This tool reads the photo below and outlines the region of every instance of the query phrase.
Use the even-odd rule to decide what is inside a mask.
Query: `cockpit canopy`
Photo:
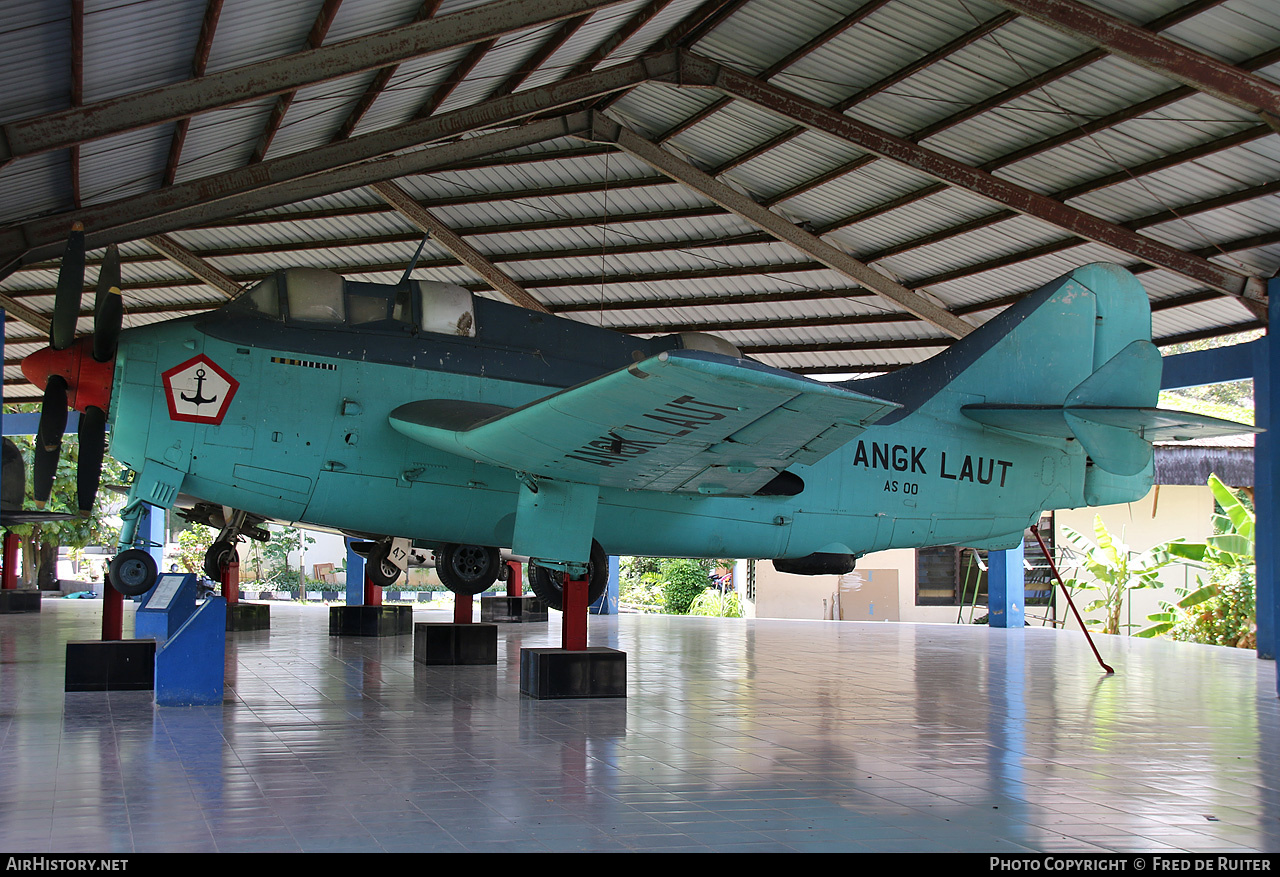
[[[292,268],[274,273],[240,296],[231,306],[277,320],[308,325],[410,331],[415,330],[473,338],[477,332],[472,294],[458,285],[429,281],[412,281],[394,286],[347,280],[334,272],[312,268]]]

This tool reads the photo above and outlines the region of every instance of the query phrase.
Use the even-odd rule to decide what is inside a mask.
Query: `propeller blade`
[[[95,301],[95,332],[97,322],[103,309],[105,293],[114,288],[118,290],[121,286],[120,263],[117,245],[112,244],[107,249],[99,275],[96,289],[97,297]]]
[[[58,464],[62,437],[65,432],[67,419],[67,381],[59,375],[50,375],[47,381],[41,411],[34,452],[33,469],[33,497],[37,508],[43,509],[50,496]]]
[[[96,294],[92,357],[99,362],[106,362],[114,357],[122,322],[122,299],[120,289],[121,280],[118,247],[112,243],[108,248],[99,276]]]
[[[99,306],[95,318],[92,355],[97,362],[107,362],[115,356],[118,341],[121,330],[123,310],[121,290],[114,286],[104,292],[98,292]]]
[[[66,245],[59,273],[50,333],[50,345],[57,350],[64,350],[74,342],[84,282],[85,252],[85,237],[82,224],[75,223]]]
[[[79,420],[79,454],[77,464],[77,495],[79,512],[84,517],[89,517],[92,511],[100,481],[105,450],[106,416],[105,412],[96,406],[89,406]]]

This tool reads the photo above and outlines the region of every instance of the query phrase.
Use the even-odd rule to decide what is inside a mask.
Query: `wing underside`
[[[746,361],[707,352],[686,350],[665,353],[513,410],[464,400],[422,400],[393,410],[389,421],[396,430],[431,447],[526,474],[609,487],[670,492],[751,495],[790,465],[812,464],[849,441],[899,405]]]

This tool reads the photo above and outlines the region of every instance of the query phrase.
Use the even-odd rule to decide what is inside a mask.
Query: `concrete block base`
[[[503,595],[481,595],[481,621],[488,623],[523,623],[544,622],[548,621],[548,609],[541,599],[533,595],[514,597]]]
[[[497,625],[482,623],[419,623],[414,625],[414,661],[426,665],[493,665],[497,663]]]
[[[360,636],[375,637],[403,635],[413,633],[412,606],[336,606],[330,607],[329,636]]]
[[[248,603],[237,603],[227,605],[226,631],[270,630],[270,606],[266,604]]]
[[[37,590],[0,590],[0,614],[40,613],[41,609],[41,593]]]
[[[527,648],[521,650],[521,693],[537,699],[614,698],[626,696],[626,653],[605,647],[589,647],[585,651],[567,650],[559,648]]]
[[[65,692],[154,690],[156,641],[151,639],[138,640],[96,641],[71,641],[66,644]]]

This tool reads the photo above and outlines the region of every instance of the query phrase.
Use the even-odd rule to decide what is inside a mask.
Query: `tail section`
[[[1076,270],[1023,299],[937,357],[919,365],[880,378],[858,382],[857,390],[902,403],[904,408],[880,422],[885,424],[920,411],[951,422],[958,416],[1002,431],[1057,444],[1064,440],[1078,442],[1087,458],[1082,499],[1090,506],[1129,501],[1145,496],[1152,483],[1152,442],[1254,431],[1250,426],[1156,408],[1163,362],[1151,339],[1151,319],[1147,293],[1132,275],[1115,265],[1093,264]]]

